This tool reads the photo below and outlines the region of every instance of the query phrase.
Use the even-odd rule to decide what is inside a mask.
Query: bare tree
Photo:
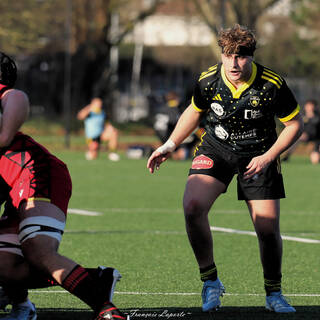
[[[220,51],[217,45],[216,40],[219,30],[223,27],[231,26],[235,23],[245,25],[251,29],[255,29],[259,17],[267,10],[281,0],[254,0],[256,1],[248,0],[191,0],[193,1],[201,16],[212,32],[213,36],[212,50],[215,57],[219,58]]]

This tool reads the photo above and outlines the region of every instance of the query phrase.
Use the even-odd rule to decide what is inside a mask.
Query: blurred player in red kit
[[[4,53],[0,53],[0,98],[2,114],[0,132],[0,201],[5,204],[5,209],[0,222],[0,283],[2,287],[0,302],[1,307],[5,307],[6,303],[12,304],[11,313],[3,319],[10,320],[35,320],[37,316],[34,305],[28,300],[27,288],[45,287],[52,285],[59,285],[79,298],[94,310],[94,319],[126,319],[128,318],[111,303],[115,285],[121,276],[116,269],[100,267],[94,269],[84,268],[72,260],[58,253],[59,244],[65,228],[68,203],[71,196],[72,186],[71,179],[66,165],[45,148],[30,137],[20,132],[20,128],[27,118],[29,111],[29,103],[27,95],[22,91],[13,88],[17,77],[17,70],[14,61]]]

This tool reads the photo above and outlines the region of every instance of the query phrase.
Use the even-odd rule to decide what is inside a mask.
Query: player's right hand
[[[147,164],[147,168],[148,168],[150,173],[154,173],[155,169],[158,170],[159,170],[160,166],[163,162],[167,160],[170,154],[169,152],[165,154],[160,153],[158,150],[155,150],[151,155],[148,160]]]

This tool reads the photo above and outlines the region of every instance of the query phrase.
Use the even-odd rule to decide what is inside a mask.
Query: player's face
[[[223,52],[222,57],[222,62],[224,66],[225,74],[229,81],[236,86],[245,82],[250,78],[252,71],[252,63],[253,57],[251,56],[244,56],[237,54],[224,54]]]

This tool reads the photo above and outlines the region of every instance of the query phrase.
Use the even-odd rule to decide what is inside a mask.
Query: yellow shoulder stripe
[[[282,122],[286,122],[292,119],[293,118],[299,113],[300,109],[300,105],[298,104],[296,108],[292,113],[287,116],[283,118],[279,118],[280,121]]]
[[[270,69],[269,69],[265,67],[264,66],[264,71],[262,72],[266,72],[271,74],[280,79],[281,79],[281,76]]]
[[[216,65],[211,67],[207,70],[209,71],[202,72],[200,76],[198,81],[202,81],[201,80],[214,74],[217,72],[217,66],[219,65]]]
[[[266,68],[264,68],[263,71],[262,76],[261,78],[269,81],[273,83],[277,86],[277,87],[279,90],[283,82],[283,80],[280,75],[277,74],[271,70]]]
[[[217,69],[218,64],[215,65],[208,68],[208,71],[211,71]]]
[[[263,73],[263,75],[267,76],[274,79],[280,83],[281,85],[283,81],[283,79],[279,76],[275,75],[271,72],[268,70],[264,70]]]
[[[276,85],[279,90],[281,86],[276,80],[266,76],[264,76],[262,74],[261,78],[267,80],[272,83]]]

